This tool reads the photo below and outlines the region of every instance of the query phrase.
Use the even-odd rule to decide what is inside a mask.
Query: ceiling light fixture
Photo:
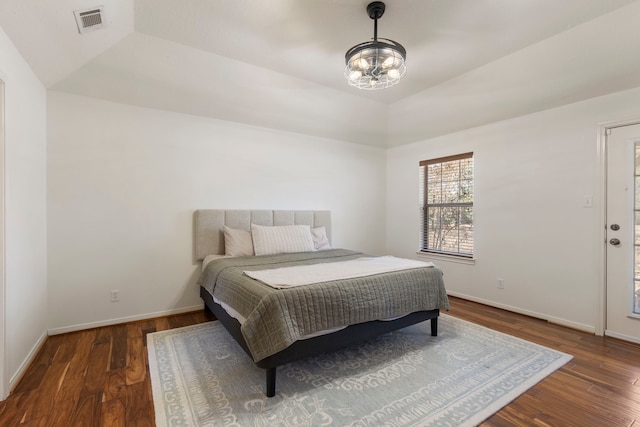
[[[370,3],[367,7],[367,12],[370,18],[374,20],[374,36],[372,41],[364,42],[350,48],[345,54],[346,66],[344,74],[349,84],[360,89],[371,90],[383,89],[397,84],[406,72],[406,50],[401,44],[389,39],[377,39],[377,20],[383,16],[385,9],[385,4],[379,1]]]

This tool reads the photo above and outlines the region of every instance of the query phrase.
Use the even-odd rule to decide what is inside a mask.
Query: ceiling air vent
[[[77,10],[73,12],[75,16],[79,32],[81,34],[103,28],[103,22],[104,6],[98,6],[90,9]]]

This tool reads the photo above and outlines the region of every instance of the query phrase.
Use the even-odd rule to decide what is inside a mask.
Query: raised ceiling
[[[397,40],[406,46],[408,73],[400,84],[382,91],[360,91],[347,85],[343,76],[346,49],[373,36],[373,22],[365,12],[368,1],[340,0],[111,0],[107,2],[96,0],[3,0],[0,4],[0,25],[47,88],[111,101],[210,117],[382,147],[391,147],[640,85],[639,25],[640,5],[633,0],[386,0],[387,11],[379,22],[379,36]],[[106,28],[80,35],[76,27],[73,11],[104,5]]]

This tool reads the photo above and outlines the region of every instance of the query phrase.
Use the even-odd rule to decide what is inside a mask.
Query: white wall
[[[248,126],[211,119],[131,106],[55,92],[48,92],[48,171],[49,327],[53,333],[155,314],[200,307],[196,283],[199,266],[192,261],[192,214],[197,208],[328,209],[332,211],[334,245],[382,254],[385,248],[385,150],[359,145]],[[110,303],[111,289],[120,290],[120,302]]]
[[[6,318],[8,370],[9,380],[13,383],[46,335],[47,300],[46,241],[46,91],[4,32],[0,28],[0,76],[5,82],[5,115],[6,123],[5,168],[6,284]]]
[[[473,151],[475,170],[474,230],[475,234],[475,266],[438,260],[445,273],[446,287],[454,294],[527,313],[586,330],[595,330],[598,320],[599,267],[601,263],[599,252],[603,221],[600,214],[603,202],[601,194],[597,135],[599,123],[630,118],[640,119],[640,89],[635,89],[472,129],[389,150],[387,162],[387,240],[390,253],[413,258],[417,257],[419,221],[418,200],[418,164],[420,160]],[[593,195],[594,208],[583,208],[584,195]],[[497,289],[497,278],[504,278],[505,290]]]
[[[199,208],[332,209],[335,246],[416,258],[418,223],[418,164],[419,160],[470,151],[475,153],[476,196],[475,201],[476,246],[474,266],[438,260],[445,272],[447,287],[454,294],[530,314],[586,330],[594,330],[598,316],[600,212],[602,200],[597,151],[598,122],[640,117],[640,88],[500,122],[384,151],[348,143],[119,104],[55,92],[49,92],[48,220],[49,274],[49,327],[53,333],[198,307],[197,265],[192,262],[192,211]],[[120,289],[121,303],[109,302],[110,289]],[[594,208],[583,208],[584,195],[594,195]],[[505,290],[496,289],[497,278],[505,279]]]

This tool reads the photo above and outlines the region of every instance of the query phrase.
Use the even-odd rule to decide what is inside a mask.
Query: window
[[[438,253],[466,257],[473,257],[473,152],[458,155],[422,161],[420,163],[420,214],[421,219],[420,252]]]

